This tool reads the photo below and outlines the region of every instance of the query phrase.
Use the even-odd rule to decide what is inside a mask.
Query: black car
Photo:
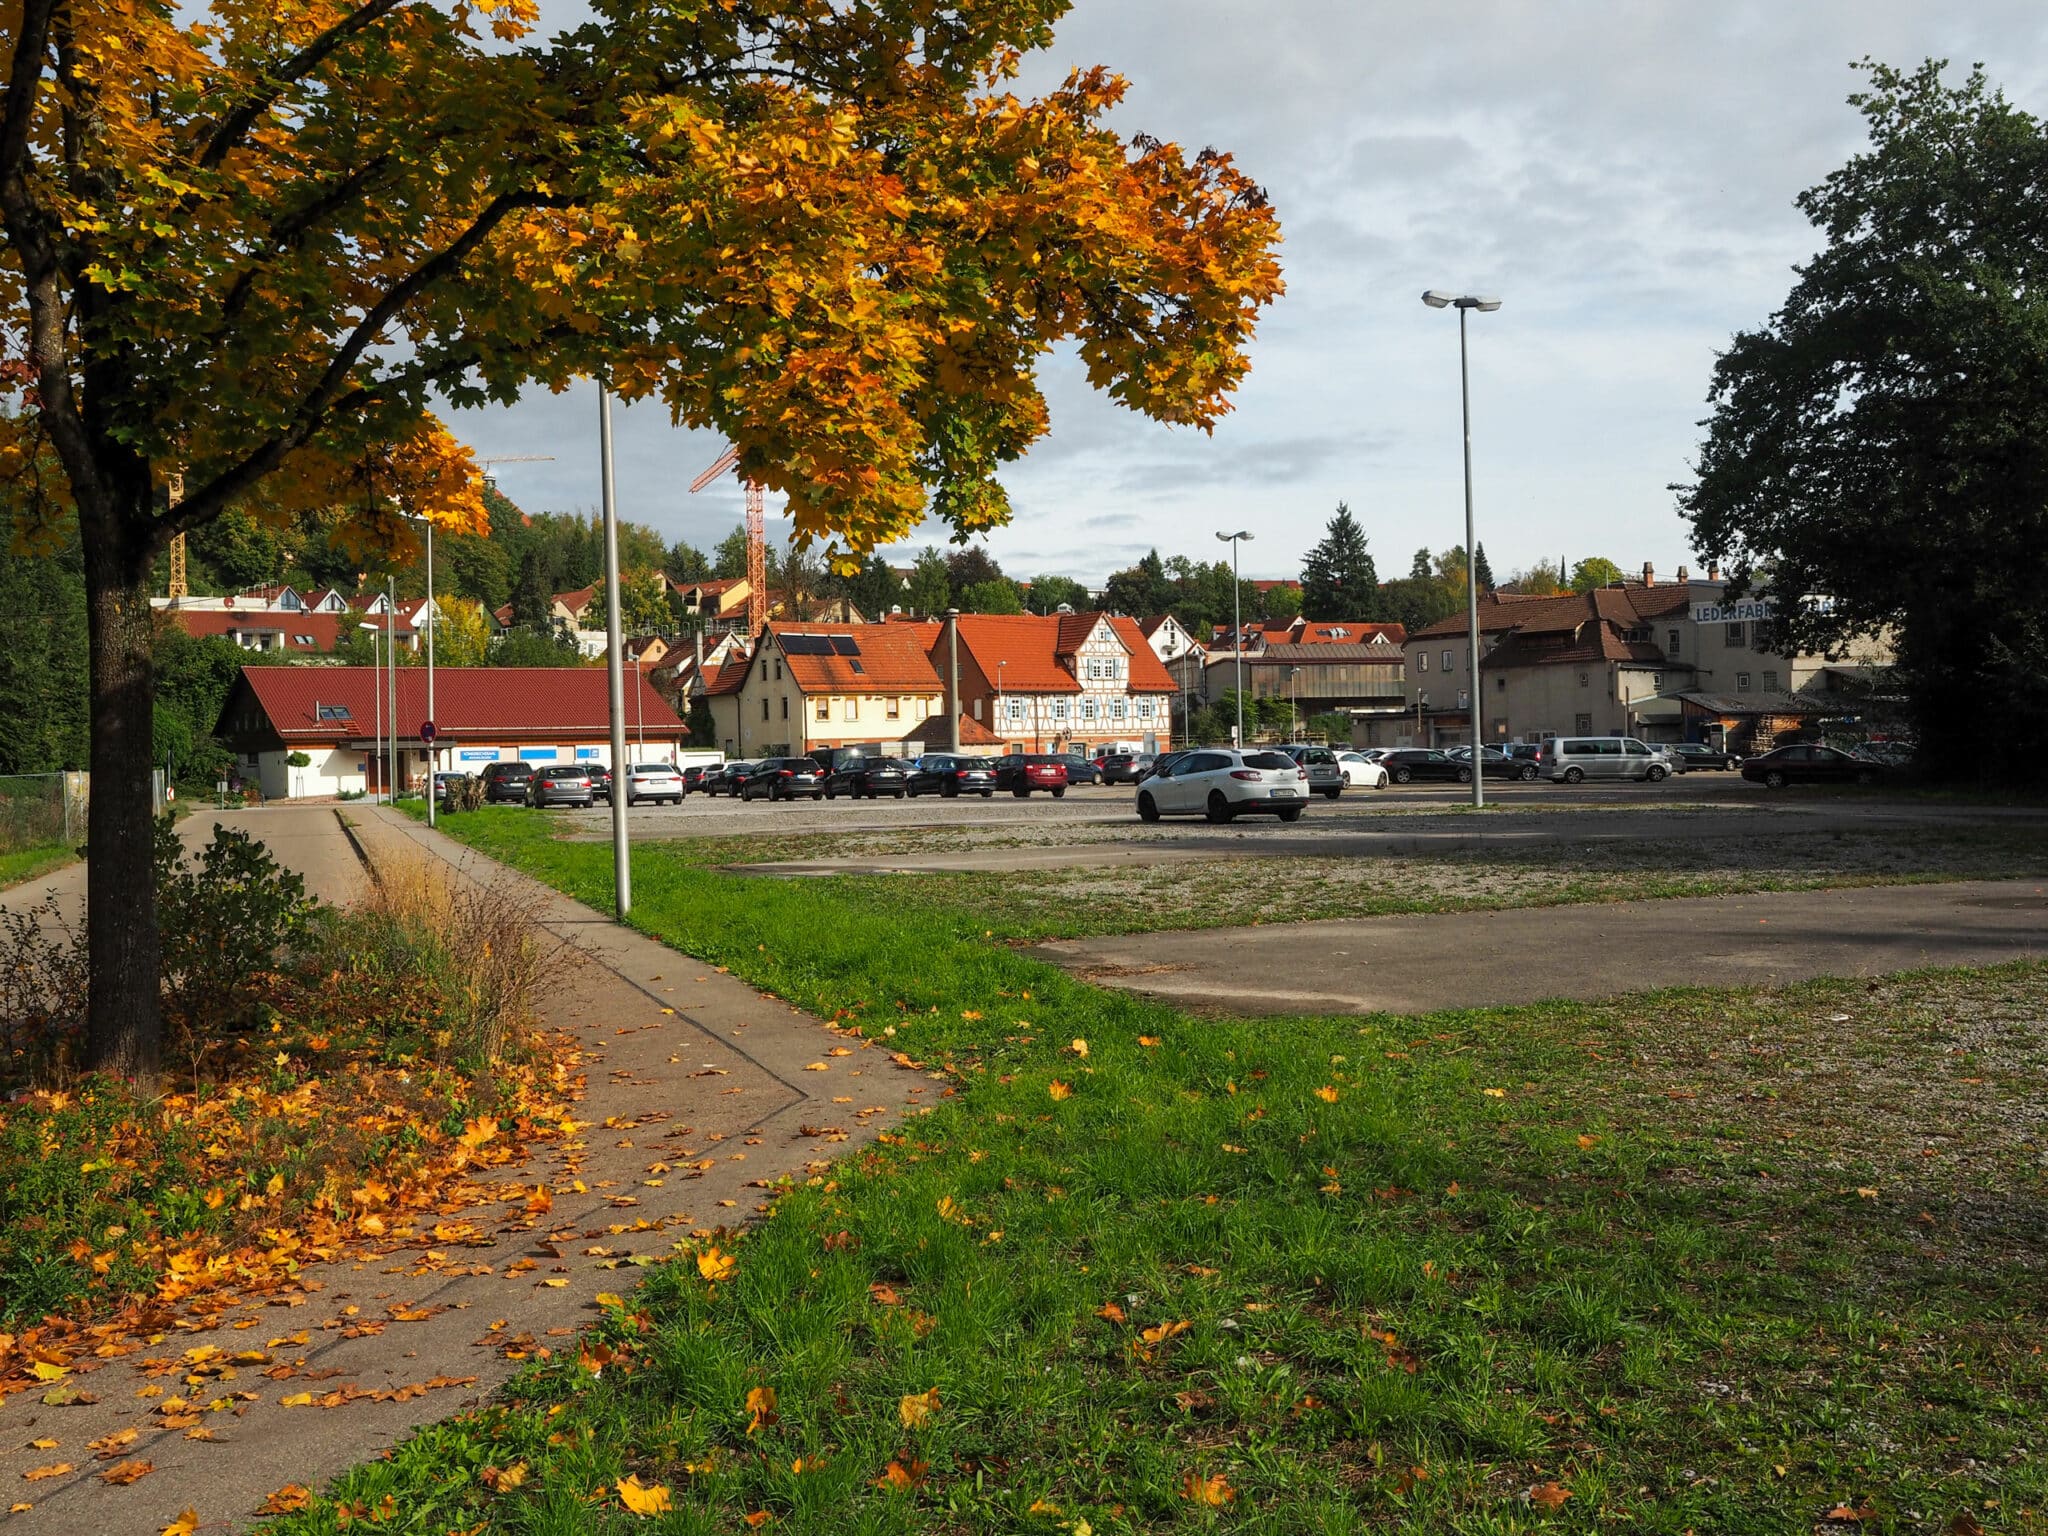
[[[1700,769],[1730,770],[1739,766],[1743,760],[1740,756],[1699,743],[1675,743],[1665,749],[1679,766],[1681,771]]]
[[[527,803],[529,787],[534,774],[533,766],[529,763],[516,761],[502,761],[488,764],[482,773],[485,803]]]
[[[715,768],[705,770],[699,786],[710,796],[726,795],[737,798],[747,777],[754,771],[756,764],[743,760],[727,761]]]
[[[1068,781],[1070,785],[1094,785],[1107,782],[1100,766],[1081,754],[1061,754],[1061,760],[1068,768]]]
[[[1825,746],[1800,744],[1780,747],[1743,762],[1740,773],[1746,779],[1775,788],[1797,783],[1824,783],[1873,785],[1885,782],[1893,775],[1887,764]]]
[[[1534,782],[1540,774],[1538,762],[1532,758],[1526,760],[1494,747],[1483,747],[1482,770],[1486,778]],[[1463,763],[1470,763],[1471,754],[1469,746],[1448,750],[1445,755]]]
[[[602,764],[587,764],[585,767],[591,783],[593,800],[609,804],[611,799],[613,776],[611,768]]]
[[[1472,773],[1471,765],[1438,750],[1409,748],[1389,752],[1380,760],[1395,784],[1425,781],[1470,783]]]
[[[987,759],[946,754],[927,754],[918,760],[906,783],[907,794],[914,798],[923,793],[937,793],[945,797],[954,797],[964,794],[978,794],[984,798],[992,797],[995,785],[994,769]]]
[[[1103,756],[1097,763],[1103,784],[1137,784],[1153,769],[1153,756],[1139,753],[1114,753]]]
[[[758,764],[740,785],[739,794],[744,801],[764,797],[771,800],[792,799],[804,795],[814,800],[823,799],[824,771],[816,761],[807,757],[769,758]]]
[[[683,786],[683,794],[686,798],[690,793],[702,790],[709,793],[706,782],[709,777],[720,772],[723,765],[700,765],[686,767],[681,774]]]
[[[872,758],[850,758],[843,762],[826,777],[824,791],[826,799],[835,799],[841,792],[856,798],[877,798],[884,795],[904,799],[911,765],[898,758],[876,757]]]
[[[531,805],[542,808],[557,805],[588,807],[593,803],[592,781],[588,770],[580,764],[546,764],[534,771],[528,783],[528,798]]]

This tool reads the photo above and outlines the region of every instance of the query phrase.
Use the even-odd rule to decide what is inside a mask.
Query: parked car
[[[542,808],[558,805],[589,807],[593,802],[593,788],[588,770],[580,764],[547,764],[532,772],[528,788],[528,800],[531,805]]]
[[[1280,745],[1276,750],[1288,756],[1306,770],[1311,791],[1333,800],[1340,796],[1345,785],[1345,778],[1335,750],[1328,747],[1302,743]]]
[[[629,807],[643,802],[680,804],[685,794],[684,778],[672,765],[664,763],[632,764],[627,770],[626,803]]]
[[[1742,759],[1739,755],[1698,743],[1672,743],[1666,749],[1680,772],[1695,769],[1712,769],[1727,771],[1740,766]]]
[[[1865,785],[1880,784],[1892,776],[1893,770],[1883,762],[1825,746],[1800,744],[1779,747],[1743,762],[1740,772],[1743,778],[1777,789],[1794,783],[1849,783]]]
[[[1485,746],[1482,756],[1482,771],[1487,778],[1534,781],[1539,777],[1539,766],[1534,762],[1526,762],[1499,748]],[[1471,759],[1471,750],[1469,746],[1446,749],[1446,755],[1460,762],[1469,763]]]
[[[1282,750],[1199,749],[1176,755],[1162,770],[1157,766],[1136,792],[1136,811],[1142,820],[1155,823],[1162,815],[1201,814],[1214,823],[1227,822],[1242,814],[1274,814],[1287,823],[1300,819],[1310,792],[1310,770]]]
[[[758,767],[754,762],[743,760],[727,761],[715,769],[707,769],[700,784],[708,796],[723,795],[737,799],[747,778]]]
[[[1055,754],[1067,768],[1069,785],[1096,785],[1106,782],[1099,763],[1078,753]]]
[[[948,798],[964,794],[976,794],[989,799],[994,792],[995,775],[988,759],[944,754],[926,754],[918,760],[906,783],[907,793],[913,798],[925,793],[936,793]]]
[[[724,765],[698,765],[690,765],[681,772],[682,792],[685,798],[691,793],[703,791],[709,793],[705,783],[709,776],[719,773]]]
[[[815,760],[807,757],[787,757],[762,760],[740,786],[740,797],[745,800],[765,797],[772,801],[807,796],[815,801],[823,798],[824,771]]]
[[[611,799],[613,776],[611,768],[605,764],[584,764],[592,786],[593,799],[609,804]]]
[[[529,797],[529,787],[534,774],[534,767],[529,763],[518,761],[501,761],[488,764],[482,773],[485,789],[484,797],[486,804],[501,803],[527,804]]]
[[[1613,736],[1607,737],[1556,737],[1544,743],[1538,771],[1553,782],[1576,784],[1588,779],[1660,781],[1672,772],[1668,761],[1636,738]]]
[[[434,776],[436,796],[444,805],[448,803],[456,792],[469,776],[459,771],[438,771]]]
[[[1093,765],[1102,784],[1128,783],[1135,784],[1142,780],[1153,765],[1154,757],[1148,754],[1121,752],[1105,754]]]
[[[1027,798],[1034,790],[1047,790],[1056,798],[1064,798],[1069,780],[1064,755],[1012,754],[995,759],[995,789],[1007,789],[1019,798]]]
[[[885,795],[900,799],[905,797],[910,765],[900,758],[849,758],[825,778],[826,799],[835,799],[841,792],[856,798],[873,799]]]
[[[1346,787],[1385,788],[1391,780],[1384,767],[1363,753],[1354,751],[1338,751],[1338,759]]]
[[[1182,757],[1186,756],[1191,749],[1179,749],[1157,755],[1142,777],[1148,778],[1158,774]]]
[[[1406,748],[1389,751],[1381,761],[1393,782],[1399,784],[1430,781],[1470,783],[1472,770],[1470,764],[1451,757],[1446,753],[1437,749]]]

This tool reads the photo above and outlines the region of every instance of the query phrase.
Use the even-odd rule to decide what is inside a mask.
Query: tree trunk
[[[88,831],[88,939],[92,977],[88,1021],[88,1065],[111,1075],[153,1083],[161,1059],[160,940],[153,863],[153,618],[149,600],[149,493],[146,466],[139,485],[128,492],[140,504],[115,510],[81,507],[90,645],[91,689],[91,780]]]

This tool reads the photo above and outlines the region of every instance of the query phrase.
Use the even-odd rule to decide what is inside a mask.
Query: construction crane
[[[748,611],[749,641],[758,637],[767,620],[767,602],[765,556],[765,494],[762,485],[743,478],[747,551]],[[690,492],[695,494],[737,465],[739,452],[736,446],[728,446],[720,456],[691,483]]]
[[[182,531],[174,535],[169,547],[169,573],[167,596],[175,601],[189,596],[187,569],[186,536]],[[167,476],[166,510],[176,506],[182,499],[183,477],[180,471]]]
[[[521,455],[502,455],[485,457],[478,460],[485,484],[493,489],[496,485],[496,478],[489,466],[506,463],[551,462],[556,458],[552,455],[523,454]]]

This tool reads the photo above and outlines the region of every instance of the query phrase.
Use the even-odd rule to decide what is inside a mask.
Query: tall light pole
[[[387,679],[389,705],[386,715],[389,722],[389,802],[395,806],[399,773],[398,724],[398,687],[397,680],[395,576],[387,576],[386,637]]]
[[[604,578],[607,592],[607,658],[610,747],[613,782],[610,804],[612,820],[616,905],[616,916],[622,920],[631,912],[630,858],[625,796],[620,787],[620,771],[627,767],[623,692],[622,617],[618,551],[618,530],[614,486],[612,427],[608,386],[599,378],[599,411]]]
[[[371,761],[380,762],[383,754],[382,729],[382,679],[377,665],[378,649],[378,625],[368,621],[361,621],[357,628],[370,632],[372,637],[373,677],[373,737]],[[366,775],[366,793],[370,787]]]
[[[998,691],[995,707],[997,717],[1001,724],[1003,734],[1007,735],[1007,726],[1008,720],[1005,702],[1004,674],[1007,663],[999,659],[997,663],[998,677]]]
[[[426,720],[435,721],[435,631],[438,627],[438,612],[434,598],[432,522],[423,515],[411,519],[420,523],[424,531],[426,576],[426,606],[421,612],[423,621],[427,624],[426,645]],[[430,740],[427,744],[429,763],[427,794],[427,821],[430,828],[436,826],[436,808],[438,793],[438,746]]]
[[[1290,698],[1290,733],[1298,737],[1300,733],[1298,718],[1298,695],[1297,680],[1302,668],[1297,665],[1289,668]]]
[[[1243,748],[1243,698],[1241,592],[1241,578],[1239,574],[1239,555],[1241,542],[1253,539],[1253,533],[1243,530],[1234,533],[1216,532],[1216,538],[1232,545],[1233,587],[1233,646],[1236,719],[1233,746]]]
[[[1473,507],[1468,363],[1467,358],[1467,314],[1473,310],[1488,313],[1497,311],[1503,303],[1499,298],[1449,294],[1438,290],[1427,290],[1421,298],[1430,308],[1456,307],[1459,321],[1465,508],[1465,547],[1468,598],[1469,715],[1472,740],[1472,799],[1475,809],[1484,808],[1483,769],[1482,696],[1480,688],[1480,640],[1477,599],[1476,554]]]

